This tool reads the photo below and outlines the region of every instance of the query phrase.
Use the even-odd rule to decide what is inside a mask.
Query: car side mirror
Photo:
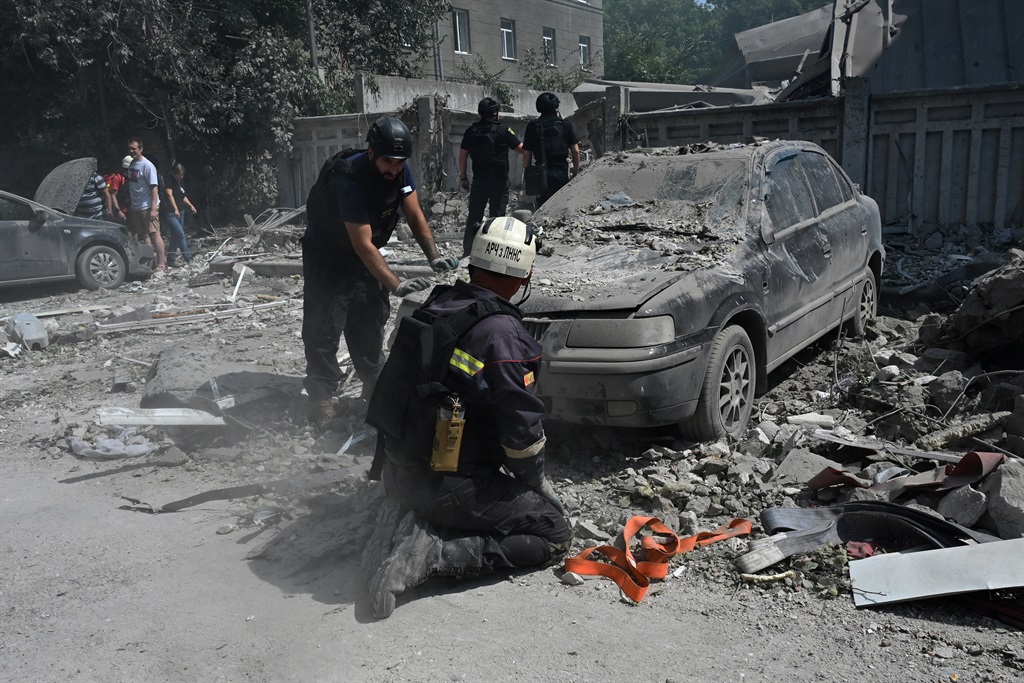
[[[37,231],[45,225],[49,217],[47,213],[44,210],[38,209],[34,211],[33,217],[29,222],[29,230],[33,232]]]

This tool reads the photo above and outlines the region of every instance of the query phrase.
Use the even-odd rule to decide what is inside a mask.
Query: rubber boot
[[[409,589],[420,585],[432,577],[469,577],[479,575],[482,561],[483,537],[464,537],[445,542],[437,534],[429,524],[418,519],[413,512],[409,512],[402,520],[397,531],[395,547],[371,580],[369,589],[371,611],[377,619],[387,618],[394,612],[396,596]]]
[[[370,582],[377,571],[383,564],[390,554],[395,541],[396,532],[402,517],[402,509],[398,502],[387,495],[383,500],[377,512],[374,525],[374,530],[364,549],[361,560],[361,566],[365,579]]]

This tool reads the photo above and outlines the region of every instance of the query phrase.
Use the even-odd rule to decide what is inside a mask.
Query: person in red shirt
[[[122,160],[121,167],[122,170],[116,171],[104,176],[106,184],[106,191],[110,197],[113,210],[113,218],[122,222],[127,222],[127,212],[128,208],[127,195],[127,179],[123,172],[130,167],[132,162],[132,157],[129,155]]]

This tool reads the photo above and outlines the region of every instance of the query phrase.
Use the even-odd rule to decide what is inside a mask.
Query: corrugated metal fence
[[[809,140],[830,152],[879,204],[884,224],[905,225],[913,231],[963,225],[999,228],[1024,226],[1024,84],[868,95],[863,85],[851,78],[844,97],[759,105],[617,115],[617,106],[628,112],[628,92],[617,100],[609,94],[603,112],[577,112],[576,130],[610,149],[641,146],[664,147],[711,141],[722,143],[743,142],[755,137]],[[362,146],[369,121],[365,115],[297,119],[295,127],[294,155],[280,164],[281,205],[302,205],[323,161],[341,148]],[[463,131],[477,118],[468,113],[433,109],[423,99],[418,107],[417,152],[411,161],[420,187],[451,189],[456,188],[458,150]],[[522,135],[527,117],[510,115],[505,120]],[[513,155],[512,182],[521,178],[520,156]],[[606,121],[618,122],[609,130]]]

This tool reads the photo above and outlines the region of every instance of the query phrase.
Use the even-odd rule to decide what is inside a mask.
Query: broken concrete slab
[[[842,470],[842,464],[824,457],[804,448],[794,448],[786,456],[769,481],[780,485],[793,484],[803,485],[824,469],[831,467]]]
[[[991,518],[1000,537],[1005,538],[1016,538],[1024,536],[1024,461],[1013,460],[1004,464],[993,472],[978,487],[988,498],[987,512]]]
[[[987,506],[987,495],[967,485],[952,490],[941,499],[936,509],[943,517],[962,525],[970,527],[975,525],[985,513]]]

